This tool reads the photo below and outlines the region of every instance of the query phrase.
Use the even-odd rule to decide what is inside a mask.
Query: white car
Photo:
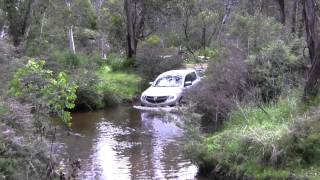
[[[180,105],[183,97],[184,97],[185,93],[200,82],[200,78],[198,75],[196,70],[192,69],[187,69],[183,70],[174,70],[165,72],[158,76],[154,82],[150,82],[151,86],[146,90],[142,94],[140,99],[141,101],[141,105],[144,106],[158,107],[171,106]]]

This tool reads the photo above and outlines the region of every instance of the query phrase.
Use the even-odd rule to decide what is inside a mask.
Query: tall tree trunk
[[[225,10],[222,22],[222,24],[225,24],[230,14],[232,5],[233,4],[233,0],[224,0],[224,10]]]
[[[307,36],[306,38],[308,46],[311,62],[313,62],[315,58],[315,50],[317,47],[317,45],[319,38],[317,30],[317,20],[316,13],[315,4],[314,0],[304,0],[303,5],[303,15],[305,23],[306,35]]]
[[[16,47],[20,45],[22,40],[23,40],[25,33],[29,25],[29,23],[32,7],[34,0],[29,0],[22,2],[19,5],[15,2],[11,0],[6,0],[2,3],[4,3],[4,8],[7,14],[8,19],[9,23],[9,33],[12,37],[14,46]]]
[[[76,53],[74,39],[73,30],[73,26],[71,25],[70,24],[68,32],[69,46],[70,51],[74,54]]]
[[[255,0],[248,0],[247,5],[248,10],[248,14],[253,16],[255,13]]]
[[[297,15],[297,11],[299,0],[295,0],[293,4],[292,13],[292,22],[291,27],[292,25],[291,29],[291,33],[294,34],[296,33],[296,27]]]
[[[3,12],[1,8],[0,9],[0,17],[1,15],[0,20],[0,38],[1,40],[4,36],[4,32],[5,20],[4,16],[5,18],[5,13]]]
[[[76,53],[74,39],[73,30],[73,26],[71,23],[68,28],[68,36],[69,46],[69,50],[74,54]],[[67,0],[65,1],[70,13],[71,13],[71,4],[70,0]]]
[[[205,49],[206,49],[206,30],[207,32],[205,25],[202,29],[202,48]]]
[[[284,0],[277,0],[278,4],[279,4],[280,14],[280,22],[283,24],[287,23],[286,22],[286,17],[285,8],[285,4]]]
[[[0,39],[3,39],[4,37],[4,25],[5,27],[4,22],[0,22]],[[1,11],[1,10],[0,9],[0,11]]]
[[[46,16],[46,12],[44,12],[41,20],[40,31],[40,35],[39,35],[41,42],[42,40],[43,34],[43,30],[45,18]]]
[[[132,13],[132,4],[131,0],[124,0],[124,9],[126,14],[127,22],[126,20],[127,30],[127,56],[128,58],[132,58],[136,53],[135,43],[136,44],[137,44],[134,31],[134,27]]]
[[[231,10],[233,3],[234,0],[224,0],[224,14],[221,24],[221,26],[218,32],[218,38],[217,36],[218,42],[220,42],[221,36],[224,28],[224,24],[225,25],[228,18],[231,12]]]
[[[304,0],[303,5],[303,13],[305,21],[306,31],[307,37],[307,41],[309,52],[310,57],[312,64],[308,74],[308,78],[305,86],[304,93],[305,100],[308,100],[316,96],[318,92],[320,73],[320,54],[319,33],[319,24],[317,14],[316,16],[315,0]]]
[[[298,18],[299,16],[298,31],[298,36],[299,38],[303,37],[303,36],[305,32],[305,23],[304,14],[304,10],[303,6],[304,6],[302,2],[300,1],[298,1],[298,10],[299,14]]]
[[[3,39],[5,36],[4,28],[2,27],[0,30],[0,39]]]

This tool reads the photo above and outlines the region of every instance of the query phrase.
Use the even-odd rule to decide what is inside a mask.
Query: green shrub
[[[0,116],[5,114],[8,110],[8,109],[1,100],[1,96],[0,99]]]
[[[127,101],[131,101],[135,99],[137,95],[137,94],[141,92],[140,88],[141,78],[137,75],[132,73],[122,72],[117,72],[111,71],[109,67],[105,66],[98,71],[98,76],[100,77],[101,81],[99,85],[98,86],[98,90],[103,93],[105,94],[105,98],[110,100],[110,102]]]
[[[251,52],[256,53],[269,44],[273,41],[279,39],[284,32],[284,29],[281,23],[280,23],[273,18],[268,18],[260,14],[253,16],[240,14],[236,14],[236,15],[232,17],[230,25],[228,29],[229,33],[228,35],[230,39],[234,40],[238,40],[238,42],[242,47],[246,48],[246,51],[250,53],[247,54],[251,54]]]
[[[130,64],[128,60],[124,57],[121,55],[115,53],[111,53],[107,58],[107,60],[106,61],[108,66],[114,71],[119,71],[124,70],[128,68]]]
[[[73,80],[78,86],[76,93],[77,97],[75,104],[77,110],[92,110],[99,109],[104,107],[103,96],[103,92],[101,92],[97,89],[97,85],[101,83],[101,79],[96,75],[95,71],[89,71],[85,69],[80,69],[78,70],[73,72],[72,77]]]
[[[299,58],[295,55],[291,53],[290,48],[282,41],[274,41],[267,46],[263,48],[255,55],[250,55],[246,61],[248,68],[249,73],[248,78],[248,84],[249,84],[258,90],[258,94],[263,100],[265,102],[275,99],[282,93],[282,89],[286,86],[290,88],[291,87],[295,87],[300,84],[300,81],[303,77],[304,73],[306,69],[306,64],[303,59]]]
[[[151,35],[151,36],[146,39],[146,40],[141,43],[141,46],[144,47],[150,47],[148,48],[153,47],[159,47],[161,44],[161,38],[157,35]]]
[[[208,48],[204,48],[206,49],[201,49],[194,54],[197,56],[205,56],[211,58],[209,59],[213,59],[216,58],[218,54],[217,50]]]
[[[213,123],[220,122],[228,118],[228,113],[236,106],[235,101],[239,100],[242,96],[244,89],[243,83],[245,84],[247,68],[242,58],[242,53],[239,49],[233,48],[228,49],[221,49],[217,58],[209,63],[208,68],[205,73],[206,75],[199,84],[198,88],[192,90],[190,94],[191,98],[197,105],[197,112],[204,115],[203,118],[209,120]]]
[[[68,76],[62,72],[55,77],[52,71],[44,69],[45,61],[36,61],[32,59],[28,63],[25,67],[18,69],[13,78],[10,85],[10,94],[16,97],[19,97],[32,102],[34,106],[39,107],[48,108],[51,112],[57,114],[69,127],[71,124],[71,116],[69,112],[65,111],[65,108],[71,109],[74,108],[74,102],[76,98],[76,94],[75,93],[77,88],[76,84],[70,83]]]
[[[83,67],[89,63],[89,57],[85,55],[79,54],[74,54],[68,51],[53,51],[55,52],[51,53],[49,59],[52,61],[56,61],[62,68],[63,69],[73,69]]]
[[[89,61],[92,63],[96,63],[98,66],[99,67],[103,66],[106,62],[106,60],[102,58],[100,54],[98,53],[94,53],[90,56],[89,57]]]
[[[238,111],[233,111],[229,120],[221,130],[214,133],[203,141],[203,146],[194,151],[193,157],[196,164],[212,167],[217,165],[228,168],[231,172],[239,172],[253,178],[262,179],[270,178],[273,179],[286,179],[290,176],[298,178],[319,178],[319,174],[313,172],[319,171],[320,143],[319,120],[320,115],[318,109],[307,111],[302,111],[300,98],[297,94],[301,91],[292,93],[288,98],[280,98],[279,102],[272,104],[255,107],[256,106],[239,107]],[[199,157],[206,157],[205,159]]]
[[[280,143],[285,150],[286,153],[283,159],[283,161],[287,164],[297,165],[304,166],[311,164],[320,164],[320,134],[319,130],[320,126],[320,115],[318,109],[314,109],[316,110],[311,110],[311,113],[308,113],[304,116],[296,119],[290,127],[290,131],[284,136],[280,139]]]
[[[16,160],[12,158],[8,158],[2,157],[0,159],[0,175],[3,174],[1,175],[12,177],[10,176],[14,174],[16,169],[18,165]]]
[[[146,48],[148,49],[143,49],[141,53],[137,54],[136,60],[135,61],[135,65],[137,68],[138,74],[142,77],[143,81],[143,82],[147,83],[154,80],[157,76],[166,71],[171,70],[178,69],[183,67],[183,60],[180,55],[169,53],[171,54],[166,54],[166,52],[162,52],[162,50],[163,49],[156,49],[150,48],[152,49]],[[147,84],[143,84],[143,86],[147,86]],[[164,57],[167,56],[169,57]]]
[[[49,50],[49,45],[50,45],[48,41],[47,40],[33,39],[27,41],[26,46],[25,52],[28,57],[35,57],[40,55],[47,51],[48,48]]]

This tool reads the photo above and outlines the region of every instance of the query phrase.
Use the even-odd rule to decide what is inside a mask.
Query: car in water
[[[140,100],[142,106],[157,107],[174,106],[182,104],[184,98],[187,92],[194,87],[200,82],[200,78],[196,70],[192,69],[185,69],[183,70],[173,70],[165,72],[161,74],[156,78],[154,82],[150,82],[150,87],[142,93]]]

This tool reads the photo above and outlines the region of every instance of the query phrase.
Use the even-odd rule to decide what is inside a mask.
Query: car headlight
[[[142,100],[145,100],[146,98],[145,94],[144,96],[143,94],[141,97]]]

